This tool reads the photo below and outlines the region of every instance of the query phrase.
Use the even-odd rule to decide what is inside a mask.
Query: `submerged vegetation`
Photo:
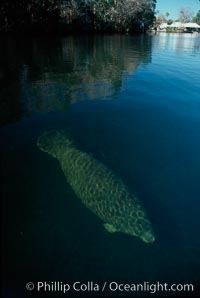
[[[73,0],[20,0],[14,2],[10,0],[4,0],[1,2],[0,15],[0,32],[16,32],[27,33],[31,32],[38,33],[67,32],[83,31],[100,32],[145,32],[153,22],[156,4],[156,0]]]

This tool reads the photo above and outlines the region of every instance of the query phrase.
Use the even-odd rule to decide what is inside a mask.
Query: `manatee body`
[[[77,149],[72,142],[63,132],[57,131],[51,131],[45,133],[39,137],[37,144],[40,149],[57,158],[64,173],[67,181],[77,196],[83,203],[86,206],[104,222],[104,227],[110,232],[123,232],[140,238],[146,242],[153,242],[155,239],[150,222],[147,217],[145,212],[138,200],[136,196],[134,196],[120,178],[115,175],[111,170],[88,154]]]

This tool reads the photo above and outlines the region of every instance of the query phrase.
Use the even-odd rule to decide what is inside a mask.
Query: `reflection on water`
[[[200,129],[199,70],[200,37],[187,34],[157,34],[150,36],[106,36],[54,38],[32,38],[24,40],[8,38],[1,39],[0,54],[0,108],[1,172],[2,221],[4,229],[3,240],[3,269],[5,273],[3,284],[6,297],[28,297],[23,285],[29,281],[63,281],[67,283],[92,281],[102,283],[106,281],[116,281],[120,283],[132,283],[143,282],[194,283],[197,289],[199,285],[200,220],[199,216],[200,204]],[[108,234],[99,218],[82,205],[66,181],[57,160],[39,150],[36,144],[39,136],[44,132],[53,129],[66,131],[72,136],[77,148],[91,156],[112,170],[139,199],[151,222],[156,240],[150,244],[145,243],[137,237],[132,237],[124,233],[116,233]],[[111,293],[107,291],[104,295],[122,296],[126,294],[132,296],[136,293]],[[98,293],[88,293],[94,296]],[[92,192],[94,188],[87,188]]]
[[[6,49],[9,49],[3,66],[1,75],[3,78],[1,94],[2,101],[1,114],[1,121],[8,121],[12,115],[13,105],[17,107],[16,112],[25,114],[38,111],[66,110],[69,104],[80,100],[93,99],[102,99],[111,98],[123,87],[123,83],[129,75],[133,74],[137,69],[140,63],[148,64],[151,60],[151,38],[138,37],[134,39],[127,36],[116,36],[110,38],[110,36],[84,37],[80,39],[76,37],[71,37],[59,40],[27,40],[25,43],[26,47],[18,41],[8,40],[6,42],[1,50],[1,56],[5,55]],[[10,75],[11,71],[13,78],[13,86],[10,85]],[[9,63],[10,69],[7,66]],[[12,88],[13,91],[8,91]]]
[[[170,48],[172,50],[176,53],[179,54],[185,52],[189,52],[190,50],[190,54],[199,54],[199,49],[200,45],[199,44],[200,36],[197,36],[193,34],[175,33],[176,34],[159,33],[159,39],[158,37],[156,44],[155,42],[155,47],[160,50],[165,50]]]

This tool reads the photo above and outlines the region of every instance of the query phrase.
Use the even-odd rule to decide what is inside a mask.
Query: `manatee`
[[[106,230],[112,233],[117,232],[121,232],[138,237],[147,243],[152,243],[155,239],[152,227],[144,209],[143,208],[138,199],[129,189],[120,178],[116,176],[114,172],[105,165],[87,153],[77,149],[72,140],[62,131],[53,130],[55,131],[46,132],[39,137],[37,145],[42,151],[46,152],[58,160],[68,183],[71,187],[76,195],[82,202],[89,209],[104,222],[104,226]]]

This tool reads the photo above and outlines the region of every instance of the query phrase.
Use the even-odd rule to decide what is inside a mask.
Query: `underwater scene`
[[[0,120],[1,186],[2,270],[3,274],[2,289],[3,297],[109,297],[200,296],[200,94],[200,36],[192,34],[162,34],[133,36],[125,35],[91,35],[60,37],[32,37],[24,39],[9,37],[0,37]],[[145,285],[137,290],[136,284]],[[192,285],[188,291],[186,284]],[[169,285],[163,290],[163,284]]]

